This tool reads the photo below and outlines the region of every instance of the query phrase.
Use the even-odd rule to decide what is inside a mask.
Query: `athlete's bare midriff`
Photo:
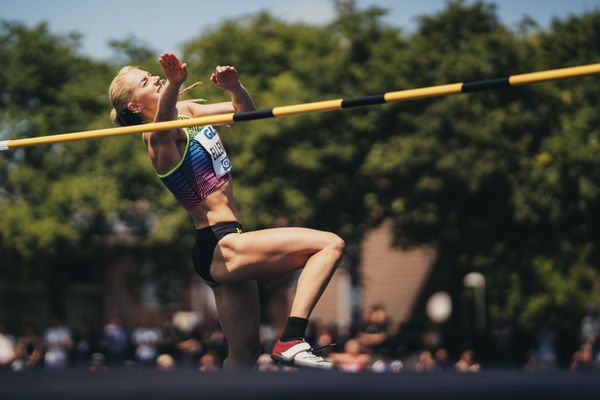
[[[220,222],[239,221],[239,216],[237,212],[233,195],[233,186],[231,180],[218,188],[204,199],[201,203],[189,212],[193,219],[196,229],[200,229],[210,225],[214,225]]]

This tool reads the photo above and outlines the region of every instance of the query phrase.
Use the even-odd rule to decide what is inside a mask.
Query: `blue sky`
[[[180,0],[172,1],[141,0],[135,1],[116,0],[0,0],[0,19],[21,21],[30,26],[46,20],[52,33],[80,32],[83,36],[81,52],[96,58],[108,58],[113,54],[107,44],[110,39],[124,39],[133,35],[158,52],[169,51],[178,51],[182,43],[217,25],[224,19],[253,14],[265,9],[277,17],[290,21],[298,21],[322,24],[331,21],[335,14],[333,0],[298,0],[294,1],[256,0],[230,0],[226,1]],[[527,14],[543,26],[547,26],[554,17],[563,18],[572,15],[600,9],[600,0],[497,0],[498,14],[505,24],[513,26]],[[411,31],[416,25],[416,19],[419,15],[436,13],[445,7],[446,0],[356,0],[355,3],[360,9],[375,5],[388,9],[389,13],[385,20],[389,24]]]

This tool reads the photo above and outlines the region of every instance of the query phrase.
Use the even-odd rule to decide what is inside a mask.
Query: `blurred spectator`
[[[592,357],[594,362],[600,364],[600,321],[598,317],[598,312],[595,304],[589,304],[586,310],[586,314],[581,322],[581,334],[582,344],[591,344]]]
[[[389,319],[386,311],[383,305],[378,304],[366,309],[363,315],[363,323],[357,337],[361,344],[375,352],[379,352],[385,346],[389,336],[388,330],[389,326]]]
[[[135,348],[135,359],[138,365],[144,367],[151,367],[155,366],[157,355],[158,357],[158,349],[161,338],[161,333],[159,328],[151,326],[151,324],[147,318],[139,327],[134,330],[131,336],[131,340]]]
[[[98,352],[92,353],[89,360],[88,371],[93,372],[103,372],[108,370],[108,368],[106,364],[106,359],[104,355]]]
[[[211,372],[218,371],[220,363],[217,359],[217,356],[212,352],[208,352],[201,357],[199,362],[200,366],[199,367],[199,371],[204,372]]]
[[[9,369],[16,355],[15,349],[16,345],[14,337],[10,335],[8,331],[4,326],[0,326],[0,369]]]
[[[373,363],[371,367],[371,371],[378,373],[397,373],[401,371],[404,367],[403,362],[397,359],[393,360],[378,359]]]
[[[398,359],[393,359],[390,355],[390,351],[388,350],[380,354],[380,358],[376,359],[371,365],[370,370],[376,373],[398,373],[405,367],[402,361]]]
[[[176,328],[169,317],[163,321],[163,322],[160,328],[161,334],[161,339],[158,348],[159,354],[168,354],[173,357],[178,356],[179,352],[177,347],[179,340],[179,336]],[[174,362],[178,361],[174,359]]]
[[[600,322],[598,318],[598,313],[595,305],[593,304],[587,305],[586,314],[581,322],[581,336],[582,342],[586,342],[593,343],[600,335]]]
[[[343,353],[333,353],[330,355],[330,359],[338,369],[344,372],[360,372],[365,370],[370,366],[371,356],[363,351],[361,343],[356,339],[350,339],[345,344]]]
[[[17,341],[15,352],[15,360],[13,363],[13,370],[17,370],[28,369],[37,367],[41,367],[44,351],[42,339],[37,335],[31,327],[27,327],[24,332]]]
[[[187,368],[195,368],[200,357],[204,352],[203,335],[201,330],[199,321],[195,315],[191,313],[176,313],[173,319],[173,324],[175,331],[177,343],[176,344],[176,348],[179,358],[180,365]]]
[[[557,359],[555,349],[555,344],[556,334],[554,330],[547,326],[543,328],[538,337],[538,356],[543,369],[548,370],[557,368]]]
[[[123,324],[122,319],[114,312],[110,317],[109,322],[104,327],[103,333],[108,365],[117,366],[115,365],[122,366],[127,359],[129,350],[129,336],[127,331]]]
[[[82,322],[73,335],[74,343],[74,354],[73,358],[76,366],[84,368],[88,366],[91,355],[97,351],[97,344],[99,341],[98,333],[92,329],[86,322]]]
[[[18,339],[0,327],[0,369],[11,368],[16,371],[37,367],[64,368],[69,364],[95,371],[108,370],[108,364],[135,368],[134,355],[138,365],[167,370],[182,366],[203,371],[220,370],[227,355],[227,342],[218,325],[208,330],[205,322],[201,325],[195,312],[178,312],[159,326],[152,326],[146,322],[135,330],[131,336],[119,317],[113,313],[101,332],[84,323],[79,325],[72,335],[66,326],[54,321],[42,338],[28,327]],[[457,363],[450,359],[447,348],[423,346],[421,340],[428,326],[423,323],[397,325],[404,330],[393,329],[383,307],[376,305],[364,311],[364,322],[358,335],[348,338],[344,330],[340,339],[337,326],[316,323],[312,325],[315,348],[321,348],[321,354],[330,357],[339,370],[347,372],[371,371],[377,373],[396,373],[406,368],[420,372],[454,370],[462,372],[478,372],[481,368],[472,350],[464,351]],[[598,312],[595,307],[589,306],[580,326],[581,346],[573,355],[568,368],[574,371],[584,371],[600,368],[600,349]],[[547,325],[538,335],[537,346],[527,353],[527,360],[521,367],[523,371],[544,371],[557,368],[556,345],[556,332]],[[261,345],[264,352],[257,361],[258,371],[292,371],[296,368],[276,366],[265,349],[269,348],[268,342],[273,339],[275,330],[270,325],[261,325]],[[511,321],[497,321],[492,334],[496,345],[512,335]],[[490,365],[499,367],[503,365],[497,353],[490,352]],[[333,352],[331,347],[338,338],[344,344],[343,351]],[[506,340],[502,350],[512,349],[511,340]],[[437,350],[414,352],[414,348]]]
[[[169,370],[174,370],[175,368],[175,362],[173,358],[170,354],[164,353],[162,353],[157,357],[156,362],[157,369],[160,370],[164,371]]]
[[[528,351],[528,356],[527,361],[523,367],[523,370],[528,372],[532,372],[541,371],[543,368],[536,351],[532,350]]]
[[[435,358],[436,369],[442,371],[450,370],[451,368],[451,364],[449,359],[447,350],[444,348],[440,348],[435,351],[434,360]]]
[[[430,324],[427,330],[422,334],[421,341],[421,347],[431,349],[437,348],[442,345],[443,337],[440,331],[440,327],[434,324]]]
[[[278,371],[279,367],[275,364],[271,357],[271,353],[264,353],[260,355],[259,356],[257,362],[257,370],[261,372]]]
[[[506,367],[513,366],[515,357],[514,350],[514,323],[512,317],[507,313],[503,313],[492,320],[491,327],[491,335],[493,342],[492,352],[494,363],[498,366]]]
[[[570,369],[574,371],[589,371],[595,368],[591,345],[585,343],[581,348],[581,349],[575,352],[572,358]]]
[[[69,362],[68,355],[73,345],[70,329],[57,320],[54,320],[50,328],[46,332],[44,336],[44,342],[46,351],[44,357],[44,363],[46,368],[51,369],[63,369],[67,367]]]
[[[436,368],[436,363],[431,352],[426,350],[419,353],[419,359],[415,366],[415,370],[418,372],[433,372]]]
[[[481,368],[479,363],[476,362],[474,358],[474,353],[470,350],[465,350],[462,354],[459,360],[455,365],[456,371],[461,372],[479,372]]]

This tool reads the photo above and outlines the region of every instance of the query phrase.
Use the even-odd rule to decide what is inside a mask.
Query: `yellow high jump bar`
[[[343,109],[347,108],[436,97],[454,94],[468,93],[486,90],[490,90],[596,74],[600,74],[600,63],[580,66],[514,75],[506,77],[462,83],[449,84],[390,92],[376,95],[322,101],[277,107],[252,111],[226,114],[195,118],[121,127],[93,130],[20,139],[0,141],[0,150],[7,150],[15,148],[74,141],[87,140],[155,131],[161,131],[200,125],[223,124],[269,118]]]

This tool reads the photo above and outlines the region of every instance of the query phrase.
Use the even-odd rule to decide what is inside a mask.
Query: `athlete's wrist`
[[[167,78],[165,84],[165,89],[174,88],[178,91],[185,81],[185,79],[181,80],[182,81],[176,80],[172,80]]]
[[[244,86],[240,83],[236,86],[231,88],[226,89],[229,94],[233,97],[234,96],[240,96],[246,94],[247,94],[247,92]]]

